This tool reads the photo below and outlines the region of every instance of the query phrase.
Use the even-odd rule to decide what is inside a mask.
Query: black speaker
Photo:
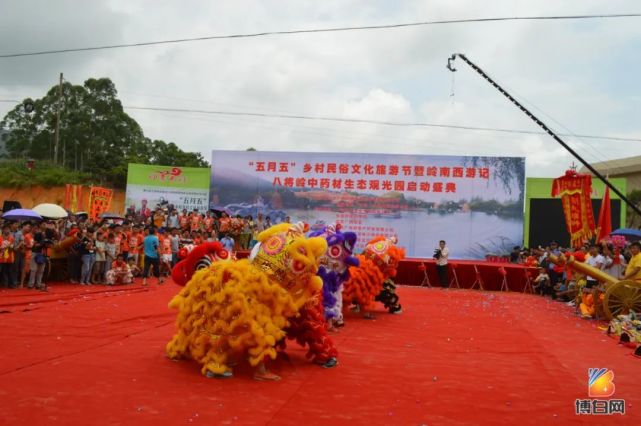
[[[2,211],[5,212],[15,209],[19,209],[23,207],[21,207],[21,203],[17,201],[8,200],[4,201]]]

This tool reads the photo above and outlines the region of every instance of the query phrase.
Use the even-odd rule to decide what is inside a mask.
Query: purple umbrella
[[[37,213],[29,209],[15,209],[5,212],[2,217],[5,220],[18,221],[42,220],[42,217]]]

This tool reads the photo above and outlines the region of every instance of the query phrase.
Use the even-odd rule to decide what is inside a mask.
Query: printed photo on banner
[[[330,153],[223,151],[214,150],[212,154],[210,206],[233,215],[269,216],[272,223],[288,220],[308,222],[312,227],[324,224],[341,223],[345,229],[359,233],[358,248],[362,248],[371,238],[380,235],[397,236],[410,257],[432,257],[435,241],[446,239],[452,258],[482,258],[494,252],[503,252],[523,242],[523,209],[525,174],[525,159],[518,157],[481,157]]]
[[[210,172],[210,168],[199,168],[167,166],[136,164],[131,163],[128,168],[125,208],[125,213],[149,217],[157,207],[167,208],[171,205],[180,211],[185,209],[190,212],[196,209],[200,211],[206,210],[208,206]]]

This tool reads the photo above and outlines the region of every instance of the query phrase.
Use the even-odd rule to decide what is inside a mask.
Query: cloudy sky
[[[115,83],[124,105],[305,115],[530,130],[539,130],[533,123],[459,59],[455,75],[444,69],[448,55],[462,51],[558,131],[568,133],[641,139],[640,104],[641,18],[581,21],[531,21],[457,24],[382,30],[294,35],[209,41],[6,59],[0,59],[0,101],[42,96],[62,71],[69,82],[80,84],[89,77],[110,77]],[[641,12],[639,0],[497,0],[490,2],[471,0],[378,1],[337,0],[313,1],[86,1],[0,1],[0,54],[227,34],[485,17]],[[526,156],[528,176],[556,176],[572,163],[572,158],[548,136],[434,128],[392,127],[379,125],[129,110],[149,137],[173,141],[186,150],[201,151],[209,160],[211,149],[241,149],[391,153]],[[567,139],[590,163],[641,154],[641,142],[572,138]],[[0,117],[13,107],[12,103],[0,102]]]

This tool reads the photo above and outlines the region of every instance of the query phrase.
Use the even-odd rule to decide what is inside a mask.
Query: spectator
[[[535,278],[533,287],[535,291],[536,291],[541,295],[546,295],[551,294],[550,291],[551,287],[550,278],[547,272],[546,268],[542,267],[539,270],[539,275]]]
[[[80,283],[82,285],[91,285],[91,274],[95,260],[95,250],[93,238],[91,236],[93,233],[93,228],[86,229],[88,230],[83,230],[81,236],[79,253],[80,253],[82,265]]]
[[[104,274],[106,259],[106,243],[104,240],[104,233],[98,232],[96,237],[95,246],[95,262],[93,268],[92,277],[91,281],[96,284],[103,284],[105,276]]]
[[[125,260],[123,255],[119,254],[116,259],[112,264],[110,269],[106,276],[107,285],[130,284],[133,282],[133,276],[129,266]]]
[[[233,252],[235,243],[233,239],[227,234],[224,234],[222,240],[221,238],[220,242],[225,249],[229,252]]]
[[[172,264],[172,268],[178,261],[178,253],[180,250],[180,242],[179,230],[176,228],[172,228],[171,233],[170,241],[171,241]]]
[[[633,242],[630,247],[631,257],[624,274],[621,280],[633,280],[641,283],[641,244],[638,242]]]
[[[42,282],[45,266],[47,262],[47,243],[44,232],[40,230],[40,227],[36,225],[33,231],[33,241],[32,254],[28,287],[30,289],[35,288],[39,290],[45,290],[46,288]]]
[[[107,239],[105,246],[105,255],[104,276],[106,276],[117,256],[117,247],[115,241],[115,234],[112,232],[108,234]]]
[[[143,280],[142,285],[147,287],[147,279],[149,276],[150,269],[153,269],[153,275],[159,278],[159,284],[164,284],[164,278],[160,275],[159,252],[159,246],[160,248],[159,240],[156,234],[155,228],[149,228],[149,235],[146,236],[143,243],[144,247],[144,259]]]
[[[14,238],[11,234],[11,229],[9,225],[4,225],[2,228],[2,233],[0,236],[0,285],[3,287],[14,288],[12,277],[12,267],[14,260]]]

